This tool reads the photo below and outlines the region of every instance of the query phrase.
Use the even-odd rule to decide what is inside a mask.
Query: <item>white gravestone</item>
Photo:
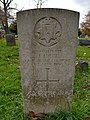
[[[75,61],[77,42],[78,31],[78,27],[79,13],[77,12],[67,10],[59,9],[55,9],[45,8],[43,9],[35,9],[24,11],[17,13],[18,33],[19,38],[20,58],[21,68],[22,90],[23,94],[24,112],[27,113],[30,111],[33,111],[37,113],[44,112],[52,112],[56,110],[57,109],[67,109],[71,107],[73,91],[74,76],[75,68]]]

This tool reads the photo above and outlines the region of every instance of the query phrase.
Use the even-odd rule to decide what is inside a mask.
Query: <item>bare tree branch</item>
[[[8,0],[6,2],[7,5],[8,1]]]
[[[5,3],[1,0],[0,0],[0,2]]]
[[[4,19],[2,20],[3,22],[1,23],[5,25],[4,30],[5,28],[5,34],[8,34],[9,33],[8,24],[8,19],[10,16],[10,15],[8,11],[10,9],[14,9],[15,10],[17,8],[10,8],[10,5],[13,0],[0,0],[0,1],[3,5],[3,9],[4,15],[3,14],[4,18],[3,16]]]
[[[6,7],[8,8],[10,4],[13,0],[8,1],[10,0],[8,0]]]
[[[16,10],[19,11],[17,10],[19,9],[10,7],[6,10]]]
[[[48,0],[32,0],[37,4],[34,6],[37,6],[37,8],[41,8],[43,4],[44,3]]]

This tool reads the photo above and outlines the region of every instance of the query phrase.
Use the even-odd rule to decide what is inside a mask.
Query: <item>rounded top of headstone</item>
[[[79,14],[78,12],[64,9],[52,8],[40,8],[36,9],[32,9],[21,11],[17,13],[17,24],[18,22],[17,26],[19,26],[18,29],[18,33],[31,34],[30,36],[34,36],[31,38],[33,38],[34,44],[40,45],[41,47],[41,45],[47,47],[51,47],[58,44],[64,37],[67,32],[66,30],[68,30],[68,36],[72,36],[71,35],[75,36],[74,31],[71,27],[72,25],[72,28],[77,28],[79,20]],[[29,30],[28,31],[28,32],[25,31]]]
[[[68,12],[70,12],[78,14],[80,13],[77,11],[65,9],[55,8],[36,8],[34,9],[30,9],[17,12],[17,14],[28,12],[30,12],[34,11],[32,12],[37,11],[60,11],[63,12],[61,11],[65,12],[63,11]]]

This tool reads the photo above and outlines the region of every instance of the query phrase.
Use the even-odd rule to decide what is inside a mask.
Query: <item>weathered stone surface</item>
[[[15,46],[16,44],[15,38],[15,34],[6,34],[6,44],[9,46]]]
[[[73,85],[75,66],[75,59],[77,42],[78,30],[78,21],[79,13],[77,12],[67,10],[57,9],[32,9],[34,10],[30,10],[19,12],[17,15],[18,30],[19,42],[20,54],[21,68],[22,88],[24,104],[24,112],[27,113],[30,111],[33,111],[38,113],[41,112],[50,112],[60,108],[65,109],[71,107],[72,98],[73,90]]]

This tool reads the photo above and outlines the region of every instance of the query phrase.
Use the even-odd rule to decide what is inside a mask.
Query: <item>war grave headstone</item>
[[[78,39],[77,40],[78,34],[79,13],[74,11],[59,9],[44,8],[42,9],[33,9],[20,12],[17,13],[17,21],[19,42],[20,56],[21,71],[22,87],[23,96],[24,112],[27,113],[30,111],[33,111],[37,113],[43,112],[45,113],[49,112],[53,112],[58,109],[67,109],[71,107],[73,91],[74,76],[75,68],[75,62],[76,50]]]
[[[16,45],[15,34],[6,34],[6,45],[11,46],[15,46]]]

